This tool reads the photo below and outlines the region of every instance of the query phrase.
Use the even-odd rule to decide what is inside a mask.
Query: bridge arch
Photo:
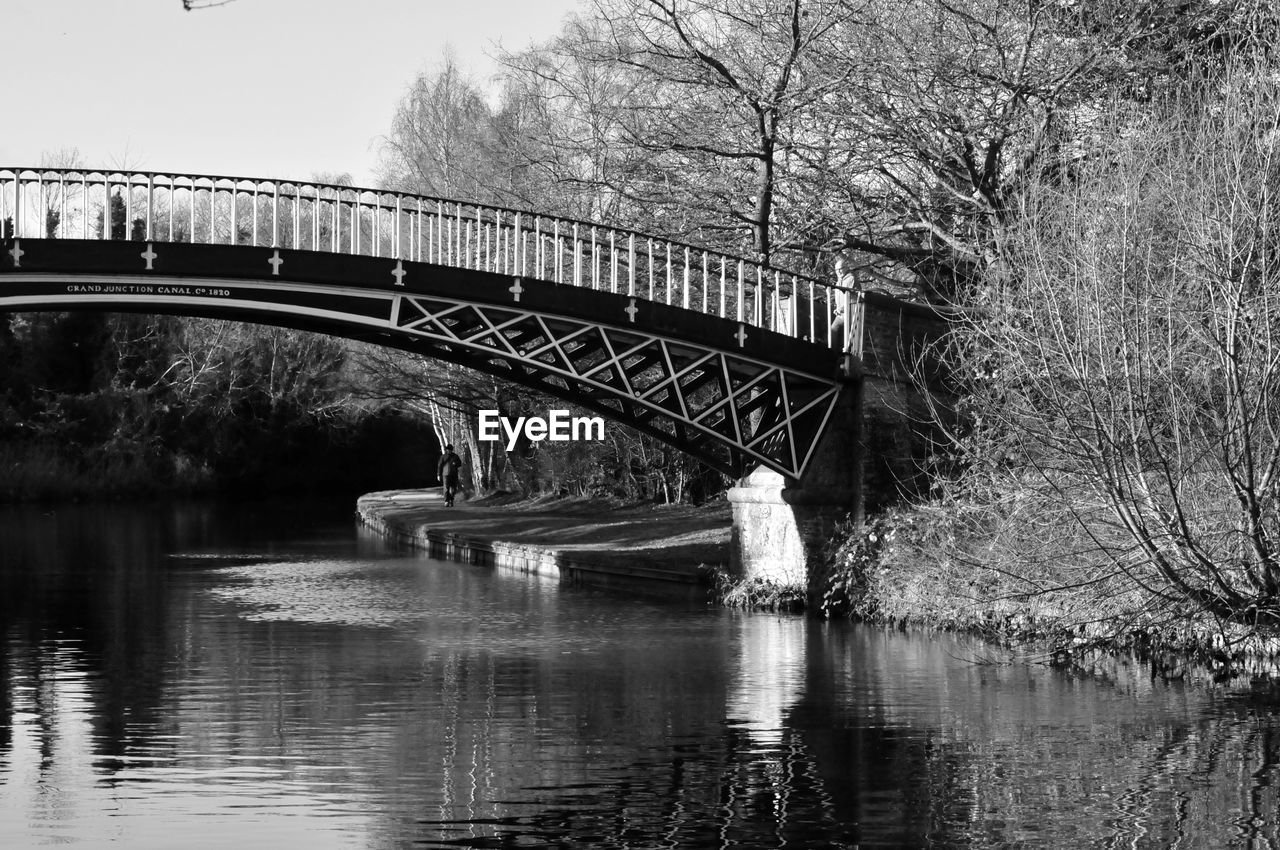
[[[808,278],[636,233],[465,202],[319,184],[137,172],[0,169],[0,215],[5,227],[0,263],[0,310],[91,309],[233,318],[320,331],[450,360],[583,406],[644,431],[735,477],[759,465],[798,480],[809,466],[840,398],[847,329],[833,337],[833,320],[849,303],[847,292]],[[123,207],[124,233],[112,221]]]

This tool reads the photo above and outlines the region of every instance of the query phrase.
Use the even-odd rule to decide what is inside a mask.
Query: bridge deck
[[[110,309],[248,319],[329,332],[447,359],[588,407],[654,436],[733,475],[760,464],[799,478],[808,465],[841,391],[843,347],[860,336],[856,322],[834,322],[841,312],[856,319],[848,291],[743,260],[612,228],[453,201],[346,187],[230,178],[97,171],[0,169],[0,216],[6,236],[0,262],[0,309]]]
[[[306,182],[148,172],[74,169],[0,168],[0,219],[7,221],[5,238],[67,238],[259,246],[397,259],[540,280],[618,294],[692,310],[845,351],[848,342],[835,318],[848,312],[850,290],[807,276],[701,248],[609,226],[470,202],[375,189]],[[103,227],[104,210],[111,210],[112,227]]]

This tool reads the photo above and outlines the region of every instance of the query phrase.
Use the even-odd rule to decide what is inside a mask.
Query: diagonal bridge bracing
[[[835,402],[839,387],[800,372],[739,355],[641,330],[590,324],[544,313],[434,298],[405,297],[397,304],[396,324],[400,329],[516,365],[527,364],[521,382],[539,384],[554,395],[572,399],[662,437],[719,468],[738,474],[750,460],[798,476],[805,466]]]
[[[0,219],[6,223],[0,263],[0,309],[105,309],[227,317],[316,329],[451,360],[547,392],[635,426],[733,475],[760,463],[792,477],[803,474],[837,401],[842,340],[831,340],[829,319],[847,303],[846,292],[732,258],[623,231],[452,201],[320,185],[170,175],[0,169]],[[103,239],[102,211],[124,204],[127,233],[135,240]]]

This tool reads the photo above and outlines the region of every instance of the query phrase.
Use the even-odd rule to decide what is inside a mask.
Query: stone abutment
[[[873,293],[861,293],[854,304],[850,351],[846,358],[846,384],[832,419],[803,478],[791,478],[760,467],[743,478],[728,493],[733,518],[731,568],[737,577],[806,588],[811,597],[818,591],[824,555],[838,524],[848,521],[856,523],[906,497],[923,493],[928,487],[927,463],[936,441],[936,428],[926,387],[935,392],[940,369],[932,348],[945,330],[946,317],[938,310]]]

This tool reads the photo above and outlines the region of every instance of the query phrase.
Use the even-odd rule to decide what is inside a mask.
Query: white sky
[[[316,172],[350,172],[358,185],[372,185],[380,137],[388,131],[394,108],[417,72],[435,67],[450,46],[461,65],[483,82],[493,73],[494,44],[516,50],[554,35],[568,11],[579,7],[579,0],[243,0],[219,7],[185,13],[180,0],[0,0],[0,26],[4,31],[6,117],[0,123],[0,166],[37,166],[43,152],[78,147],[88,168],[105,166],[188,173],[304,179]]]

